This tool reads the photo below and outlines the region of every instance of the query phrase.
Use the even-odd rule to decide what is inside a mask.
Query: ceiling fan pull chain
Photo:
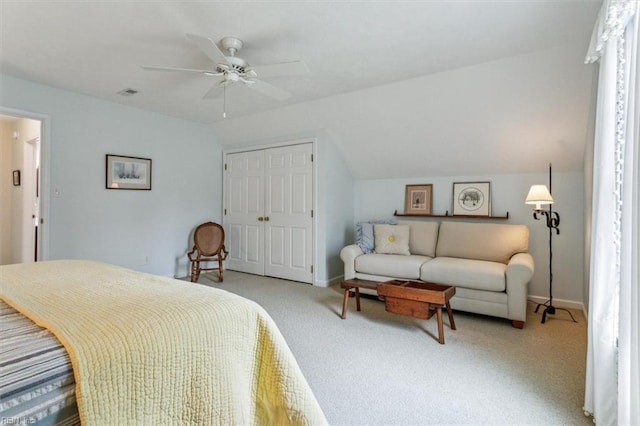
[[[223,87],[223,118],[226,118],[226,84],[224,84]]]

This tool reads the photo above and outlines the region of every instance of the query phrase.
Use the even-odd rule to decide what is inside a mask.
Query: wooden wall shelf
[[[509,218],[509,213],[507,212],[504,216],[500,216],[466,215],[453,215],[449,214],[449,211],[446,211],[444,215],[424,214],[405,214],[399,213],[395,209],[394,216],[399,217],[413,217],[420,218],[418,217],[434,218],[447,218],[460,219],[458,218],[467,219],[482,219],[501,220],[505,220]]]

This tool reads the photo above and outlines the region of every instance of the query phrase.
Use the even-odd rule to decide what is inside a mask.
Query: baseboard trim
[[[324,287],[329,287],[337,284],[343,281],[343,275],[342,275],[335,277],[331,278],[328,280],[314,280],[314,284],[315,286]]]

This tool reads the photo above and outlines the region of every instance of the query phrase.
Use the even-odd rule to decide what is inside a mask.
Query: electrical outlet
[[[60,188],[56,188],[58,187],[54,188],[54,197],[59,197],[57,198],[61,197],[61,192]]]

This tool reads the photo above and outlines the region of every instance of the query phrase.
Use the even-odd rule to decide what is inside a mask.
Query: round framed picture
[[[453,184],[453,215],[490,216],[490,182],[458,182]]]

